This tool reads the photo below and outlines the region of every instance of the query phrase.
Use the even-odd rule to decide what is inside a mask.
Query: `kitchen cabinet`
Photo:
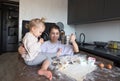
[[[116,19],[120,19],[120,10],[119,12],[120,6],[120,0],[68,0],[68,24],[81,24],[90,23],[104,21],[112,20]]]
[[[96,22],[98,20],[102,19],[103,15],[104,0],[69,0],[68,3],[68,24],[81,24],[85,23]]]
[[[77,19],[75,20],[78,20],[77,24],[78,22],[83,23],[89,21],[87,20],[88,18],[88,0],[77,0],[77,4],[76,2],[77,8],[76,7],[77,11],[77,14],[76,12]],[[84,5],[85,4],[87,5]]]
[[[88,0],[88,22],[95,22],[100,20],[103,19],[103,13],[104,3],[103,5],[104,1],[105,0]]]
[[[1,5],[1,22],[0,20],[1,26],[1,39],[0,37],[1,41],[1,46],[0,44],[1,48],[1,52],[6,52],[17,51],[18,45],[18,22],[19,8],[18,4],[13,3],[9,2],[2,2],[0,3]]]
[[[69,6],[68,11],[68,22],[69,24],[72,23],[78,22],[76,20],[77,18],[77,17],[76,13],[77,15],[76,10],[77,12],[76,7],[77,9],[76,1],[74,0],[69,0],[71,1],[68,0],[68,6],[69,4],[68,8]],[[77,0],[77,1],[78,1],[79,0]],[[70,6],[71,5],[73,6]]]
[[[113,19],[120,19],[120,0],[105,0],[105,4],[104,13],[104,19],[112,20]]]
[[[88,7],[87,3],[88,5],[88,0],[68,0],[68,24],[75,23],[75,24],[80,23],[87,22],[88,16]]]
[[[0,47],[2,43],[1,37],[2,39],[1,30],[1,6],[0,8]],[[1,46],[0,48],[0,55],[1,53]]]

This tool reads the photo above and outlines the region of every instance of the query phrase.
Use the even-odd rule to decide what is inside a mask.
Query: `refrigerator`
[[[1,53],[2,49],[1,51],[2,47],[1,45],[2,43],[2,37],[1,32],[2,34],[1,29],[1,5],[0,8],[0,55]]]
[[[0,18],[1,19],[0,22],[1,23],[0,26],[0,40],[1,38],[0,43],[0,45],[1,49],[0,47],[1,52],[14,52],[12,51],[16,52],[18,48],[18,20],[19,16],[18,18],[19,14],[19,10],[18,6],[11,6],[13,5],[6,4],[2,3],[4,4],[1,4],[1,8],[0,15],[1,15]]]

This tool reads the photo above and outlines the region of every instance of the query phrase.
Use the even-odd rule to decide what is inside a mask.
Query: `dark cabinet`
[[[1,4],[0,2],[1,7],[0,5],[0,52],[6,52],[17,51],[18,45],[18,22],[19,10],[19,6],[15,4],[8,2],[2,2]]]
[[[119,8],[120,10],[120,6],[119,3],[120,5],[120,0],[68,0],[68,24],[79,24],[90,23],[102,21],[117,19],[120,19],[120,13]]]
[[[120,19],[120,0],[105,0],[105,4],[104,13],[104,19],[112,19],[110,20],[115,19]]]
[[[77,4],[76,2],[77,6],[77,9],[76,7],[77,11],[77,15],[76,13],[77,19],[75,20],[80,20],[76,23],[80,22],[81,23],[89,21],[88,20],[88,0],[77,0]],[[87,5],[84,5],[85,4]]]
[[[88,7],[87,3],[88,5],[88,0],[68,0],[68,24],[74,23],[74,24],[86,22],[86,21],[88,18]]]
[[[104,4],[104,0],[88,0],[88,22],[95,22],[100,20],[103,19],[103,12]]]
[[[69,24],[72,23],[78,22],[76,21],[77,17],[76,13],[77,15],[76,11],[77,13],[76,7],[77,9],[76,2],[75,0],[72,0],[68,1],[68,3],[69,7],[68,5],[69,9],[68,7],[68,22]],[[77,0],[77,1],[78,1],[79,0]],[[70,7],[70,5],[71,5],[71,6]]]
[[[2,33],[1,24],[1,7],[0,9],[0,53],[1,55],[1,50],[2,46],[1,48],[2,40],[2,36],[1,31]]]

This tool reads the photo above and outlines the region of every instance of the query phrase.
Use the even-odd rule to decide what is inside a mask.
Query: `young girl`
[[[42,63],[43,62],[42,66],[41,67],[39,71],[38,69],[38,73],[39,75],[43,75],[45,76],[50,80],[52,79],[52,75],[51,71],[49,71],[47,70],[51,62],[51,58],[45,54],[42,54],[41,51],[41,44],[45,41],[41,38],[42,39],[38,40],[39,35],[40,37],[41,35],[45,29],[44,21],[43,20],[45,19],[41,19],[35,18],[37,19],[32,19],[27,26],[29,28],[29,32],[25,34],[25,35],[23,39],[23,44],[27,52],[27,54],[22,54],[22,56],[24,60],[27,65],[37,65]],[[56,54],[59,54],[59,50],[58,53]]]

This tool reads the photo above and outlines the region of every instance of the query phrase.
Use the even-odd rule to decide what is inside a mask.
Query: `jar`
[[[61,38],[61,43],[64,44],[65,44],[65,32],[63,31],[61,31],[61,36],[60,34]]]
[[[117,46],[117,42],[114,41],[113,46],[114,49],[117,49],[118,45]]]
[[[69,45],[70,43],[70,36],[68,35],[66,35],[66,39],[65,44]]]

